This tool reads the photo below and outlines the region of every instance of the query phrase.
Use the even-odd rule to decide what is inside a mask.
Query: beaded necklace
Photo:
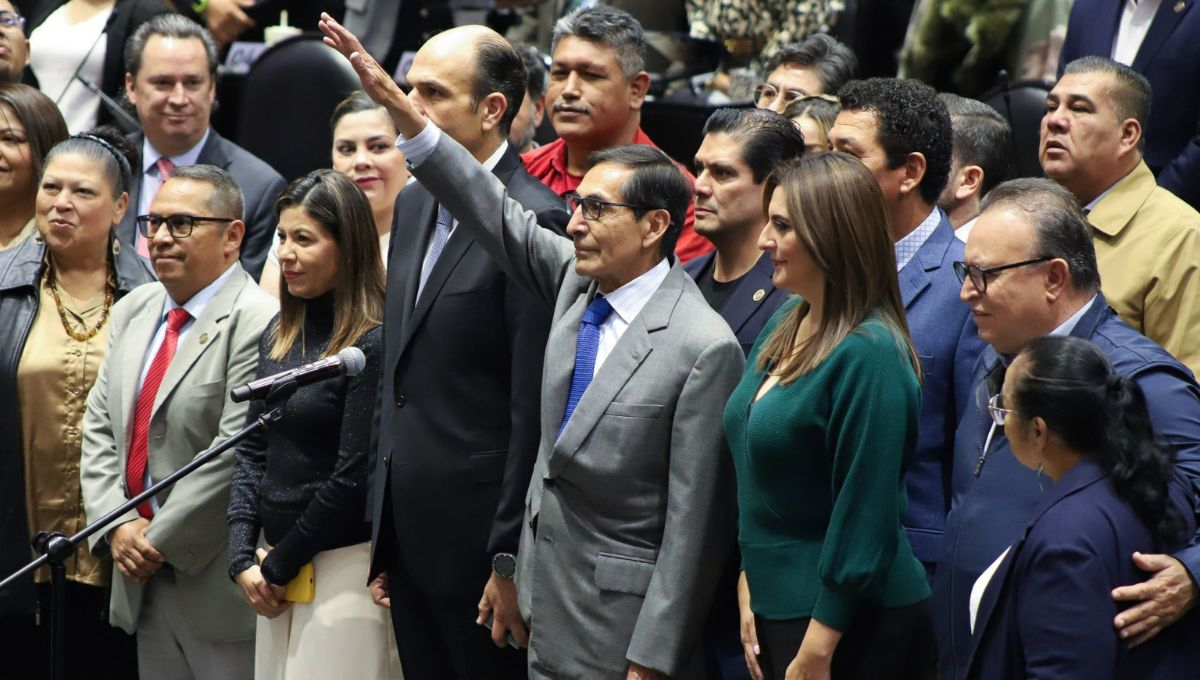
[[[85,342],[96,336],[107,321],[110,309],[114,301],[115,283],[111,263],[106,264],[107,274],[104,305],[100,318],[93,326],[82,331],[76,331],[63,306],[57,287],[55,274],[52,261],[48,256],[45,280],[55,304],[62,326],[69,337],[79,342]]]

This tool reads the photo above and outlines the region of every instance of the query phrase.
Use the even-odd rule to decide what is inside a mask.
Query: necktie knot
[[[173,333],[178,333],[182,327],[191,317],[190,313],[185,309],[180,306],[169,311],[167,315],[167,331]]]
[[[585,323],[598,327],[603,324],[613,311],[613,308],[606,298],[599,294],[597,294],[584,313],[582,320]]]
[[[175,169],[175,164],[168,157],[164,156],[155,161],[158,169],[160,180],[164,182],[169,178],[171,173]]]

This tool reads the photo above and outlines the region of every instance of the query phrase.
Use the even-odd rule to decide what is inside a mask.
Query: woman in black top
[[[229,570],[260,617],[256,645],[256,678],[342,677],[387,678],[392,676],[387,612],[374,606],[365,585],[368,571],[370,530],[365,518],[369,442],[382,353],[381,328],[384,286],[376,233],[367,198],[353,182],[333,170],[318,170],[292,183],[278,201],[281,269],[286,284],[281,291],[280,313],[261,341],[258,376],[264,377],[332,355],[353,344],[364,352],[367,366],[359,375],[328,380],[301,387],[282,407],[282,419],[238,448],[229,511],[230,533]],[[314,594],[311,602],[284,600],[285,586],[312,562]],[[254,401],[247,417],[252,420],[262,415],[265,405]]]

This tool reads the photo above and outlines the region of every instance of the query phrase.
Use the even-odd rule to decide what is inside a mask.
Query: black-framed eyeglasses
[[[26,18],[17,13],[9,11],[2,11],[0,14],[0,26],[8,28],[16,27],[20,28],[24,26],[26,22]]]
[[[961,284],[969,276],[974,286],[981,294],[986,293],[988,276],[1002,271],[1054,260],[1052,256],[1047,255],[1014,263],[987,268],[982,268],[976,265],[969,265],[962,261],[953,261],[953,268]]]
[[[999,427],[1003,427],[1005,422],[1006,417],[1010,414],[1016,414],[1015,410],[1002,407],[1002,394],[995,394],[989,400],[987,406],[990,415],[994,424]]]
[[[783,90],[782,92],[772,85],[763,83],[756,86],[753,91],[753,100],[757,105],[762,106],[768,105],[779,97],[782,97],[782,100],[785,105],[794,101],[810,96],[806,92],[799,90],[791,89]]]
[[[599,220],[607,207],[625,207],[634,210],[652,210],[652,207],[619,202],[609,201],[593,197],[583,197],[575,192],[568,192],[565,196],[569,212],[573,215],[577,208],[581,208],[585,219],[592,220]]]
[[[152,238],[159,228],[165,223],[172,238],[185,238],[190,236],[196,224],[200,222],[230,223],[236,221],[234,218],[224,218],[201,216],[186,214],[173,214],[165,216],[151,213],[146,215],[140,215],[136,219],[140,232],[147,238]]]

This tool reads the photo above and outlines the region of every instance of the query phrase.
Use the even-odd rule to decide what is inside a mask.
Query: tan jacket
[[[248,403],[234,404],[229,397],[230,390],[255,378],[260,338],[278,306],[237,264],[237,269],[212,299],[179,344],[156,395],[149,427],[148,465],[152,478],[159,481],[192,460],[195,456],[244,427]],[[228,451],[156,497],[160,507],[146,529],[146,537],[171,566],[193,636],[219,643],[253,638],[255,613],[243,602],[240,589],[228,578],[226,564],[228,533],[226,516],[234,458]],[[124,474],[136,394],[147,349],[157,327],[167,292],[157,281],[135,289],[112,308],[109,351],[90,395],[83,423],[81,486],[89,521],[94,521],[128,499]],[[130,633],[136,632],[143,596],[143,586],[125,579],[114,567],[110,622]],[[107,552],[106,530],[88,539],[93,551]],[[138,517],[134,510],[112,526]]]
[[[1125,177],[1112,187],[1089,214],[1104,295],[1124,321],[1166,349],[1195,373],[1200,373],[1200,213],[1168,191],[1157,186],[1153,174],[1142,161]]]

